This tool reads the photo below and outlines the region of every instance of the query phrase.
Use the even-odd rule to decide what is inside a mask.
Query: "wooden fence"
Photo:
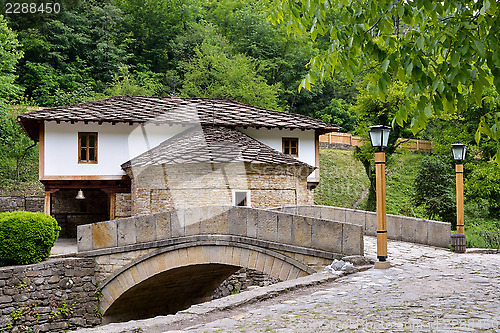
[[[320,145],[324,147],[329,147],[348,148],[362,145],[362,137],[354,136],[349,133],[332,132],[319,137]],[[398,139],[403,142],[400,144],[400,148],[404,149],[413,150],[428,151],[432,151],[432,141],[421,140],[411,139]]]

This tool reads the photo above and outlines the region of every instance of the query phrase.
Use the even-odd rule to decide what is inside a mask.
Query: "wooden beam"
[[[39,136],[39,180],[42,180],[44,177],[44,163],[45,157],[44,150],[45,152],[44,142],[45,144],[44,135],[44,123],[43,119],[40,123]]]
[[[109,218],[110,220],[114,220],[115,218],[116,198],[116,193],[110,193],[109,198]]]

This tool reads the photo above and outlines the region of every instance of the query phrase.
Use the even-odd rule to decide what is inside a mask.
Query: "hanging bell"
[[[78,192],[77,197],[76,195],[75,199],[80,200],[86,199],[85,198],[85,197],[82,190],[80,189]]]

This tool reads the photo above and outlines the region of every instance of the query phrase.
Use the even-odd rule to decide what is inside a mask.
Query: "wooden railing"
[[[362,138],[348,133],[333,132],[327,134],[321,135],[319,138],[320,143],[331,145],[331,146],[344,147],[348,148],[362,145]],[[399,139],[400,143],[400,148],[404,149],[413,150],[428,151],[432,151],[432,141],[412,139]]]

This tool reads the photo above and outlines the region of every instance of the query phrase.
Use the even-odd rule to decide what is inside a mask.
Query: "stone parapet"
[[[246,237],[272,242],[308,248],[347,255],[363,255],[363,226],[313,217],[298,216],[266,210],[245,207],[225,206],[211,206],[182,209],[147,215],[142,215],[85,225],[78,226],[78,248],[79,252],[121,247],[136,244],[158,241],[180,237],[200,235],[230,235]]]
[[[445,248],[448,248],[450,243],[451,225],[450,223],[387,214],[387,230],[389,239],[397,240],[428,245]],[[372,236],[376,236],[376,213],[374,212],[327,206],[284,206],[274,208],[271,210],[297,215],[305,216],[334,221],[343,222],[355,225],[362,226],[366,235]]]

